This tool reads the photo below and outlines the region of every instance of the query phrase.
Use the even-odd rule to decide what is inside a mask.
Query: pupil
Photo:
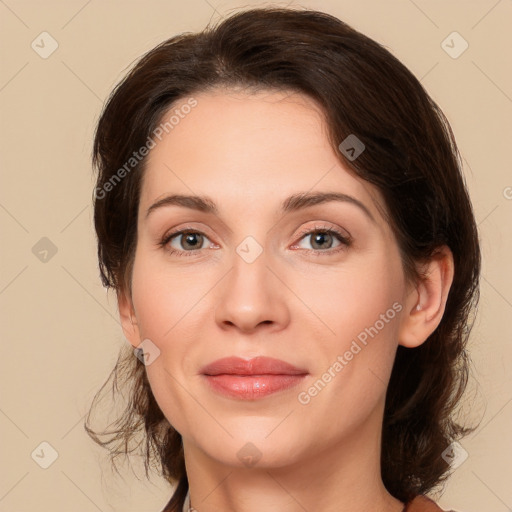
[[[197,234],[195,234],[191,233],[186,235],[186,244],[191,244],[193,247],[198,244],[196,239],[194,243],[194,238],[198,237],[197,236]]]
[[[326,240],[322,239],[327,236],[327,237],[330,236],[326,233],[318,233],[314,238],[314,243],[316,244],[320,244]]]

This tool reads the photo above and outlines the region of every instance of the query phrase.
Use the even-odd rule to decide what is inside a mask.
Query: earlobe
[[[140,343],[140,336],[134,308],[131,299],[123,292],[119,292],[117,295],[118,306],[121,323],[124,334],[127,339],[133,347],[137,347]]]
[[[432,257],[424,269],[424,275],[413,292],[409,293],[401,322],[398,340],[400,345],[411,348],[417,347],[426,341],[439,325],[443,316],[449,291],[453,280],[454,271],[453,256],[451,250],[446,246],[442,246]]]

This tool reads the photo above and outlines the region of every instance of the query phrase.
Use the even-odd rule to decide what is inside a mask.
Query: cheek
[[[371,408],[384,396],[396,352],[400,313],[403,308],[401,303],[403,280],[400,260],[386,257],[383,252],[375,252],[368,257],[354,260],[337,273],[330,272],[325,280],[304,282],[302,288],[303,297],[307,297],[308,304],[321,321],[306,320],[305,329],[314,324],[318,327],[311,333],[315,340],[315,357],[311,360],[314,377],[310,382],[316,389],[307,388],[302,402],[315,401],[314,407],[332,409],[333,422],[341,407],[364,414],[366,410]],[[338,398],[332,403],[333,395]],[[336,402],[338,407],[331,407]]]
[[[392,306],[402,295],[403,281],[399,262],[376,253],[362,258],[352,258],[350,262],[336,270],[330,269],[322,274],[309,274],[308,279],[297,279],[295,290],[297,294],[317,317],[315,323],[321,326],[320,339],[327,339],[331,345],[333,339],[337,339],[342,343],[349,341],[366,328],[372,326],[391,308],[388,317],[396,318]]]
[[[132,285],[133,300],[141,339],[150,339],[158,348],[159,354],[152,364],[145,366],[148,380],[155,399],[168,421],[179,431],[190,429],[186,424],[182,412],[190,409],[190,396],[182,391],[188,373],[185,367],[190,347],[190,335],[184,332],[195,312],[194,306],[205,292],[204,287],[199,283],[191,283],[175,272],[171,276],[168,270],[146,256],[141,254],[136,257],[133,270]]]
[[[315,341],[315,357],[311,358],[312,375],[298,397],[299,403],[303,406],[304,422],[313,428],[317,417],[323,417],[329,426],[325,430],[325,437],[336,437],[340,431],[347,431],[360,425],[384,399],[395,356],[400,313],[403,307],[400,301],[400,273],[394,273],[387,264],[376,262],[371,271],[352,270],[327,280],[321,292],[310,289],[311,308],[318,312],[322,322],[315,321],[315,325],[320,325],[318,332],[313,333]]]
[[[186,275],[169,266],[163,265],[159,262],[142,254],[136,258],[133,271],[132,285],[133,299],[140,331],[140,335],[154,340],[157,344],[173,338],[173,334],[178,331],[190,321],[189,315],[194,313],[194,308],[201,299],[207,292],[209,288],[205,281],[194,274]]]

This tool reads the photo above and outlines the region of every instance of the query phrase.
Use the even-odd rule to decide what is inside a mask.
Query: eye
[[[315,229],[308,229],[300,233],[301,240],[306,240],[309,236],[312,249],[309,249],[299,244],[294,244],[291,249],[300,248],[306,249],[308,252],[323,253],[321,252],[336,253],[351,245],[351,241],[350,237],[343,234],[333,227],[319,226],[315,225]],[[334,249],[331,250],[336,240],[338,241],[338,245],[334,245]]]
[[[298,235],[301,241],[310,237],[310,243],[313,249],[304,248],[301,243],[295,244],[290,248],[295,249],[299,248],[318,255],[325,253],[332,254],[337,253],[351,245],[352,241],[351,237],[344,234],[332,226],[315,225],[314,229],[309,228],[303,231]],[[208,247],[213,244],[204,243],[210,240],[203,232],[190,228],[186,228],[166,235],[158,244],[165,249],[171,254],[178,256],[189,256],[197,254],[200,250]],[[338,244],[333,246],[337,240]]]
[[[166,236],[164,238],[159,244],[163,247],[169,247],[169,251],[171,254],[191,256],[201,249],[205,248],[204,245],[205,240],[209,240],[204,233],[196,230],[184,229],[183,230],[177,231]]]

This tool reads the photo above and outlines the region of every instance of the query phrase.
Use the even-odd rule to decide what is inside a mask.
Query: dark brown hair
[[[179,34],[146,53],[113,91],[98,122],[92,158],[98,172],[94,198],[94,219],[97,236],[100,273],[103,285],[131,295],[131,273],[137,238],[137,215],[145,158],[118,179],[112,180],[137,149],[144,146],[170,107],[196,93],[217,87],[277,90],[303,93],[317,101],[325,114],[329,139],[341,162],[364,180],[377,186],[385,199],[386,217],[398,241],[406,279],[415,280],[422,278],[419,264],[429,260],[444,243],[451,249],[454,259],[454,277],[441,323],[425,343],[412,350],[399,345],[387,392],[382,434],[381,472],[386,489],[403,502],[435,488],[448,476],[449,466],[441,454],[451,443],[475,429],[458,424],[453,417],[467,383],[470,361],[465,349],[479,297],[480,253],[477,229],[462,171],[461,159],[448,120],[411,72],[381,45],[329,14],[305,9],[258,8],[240,11],[197,34]],[[86,431],[100,444],[109,448],[113,457],[140,449],[141,444],[130,446],[138,434],[143,434],[146,469],[154,461],[169,482],[179,484],[166,510],[180,511],[188,488],[180,434],[169,424],[156,402],[147,380],[144,366],[127,347],[122,350],[111,376],[115,392],[121,380],[124,389],[130,389],[130,401],[112,430],[100,432],[103,440],[85,423]],[[366,145],[359,157],[352,161],[337,147],[351,133]],[[93,408],[108,379],[93,401]]]

